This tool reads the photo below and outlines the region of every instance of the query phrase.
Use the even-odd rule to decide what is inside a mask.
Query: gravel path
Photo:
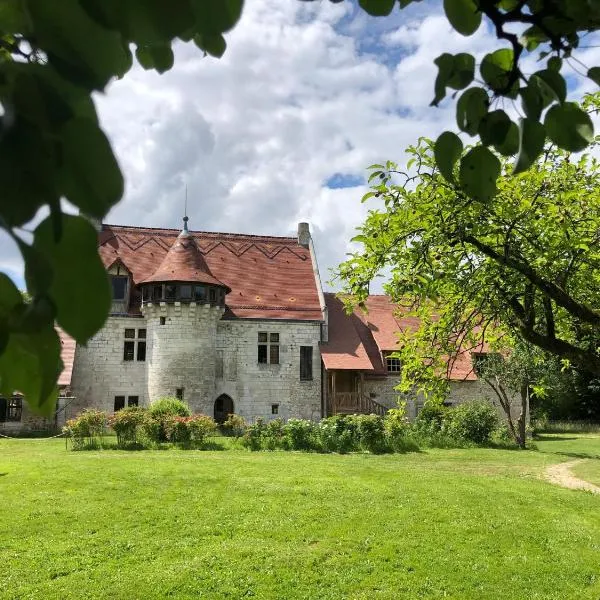
[[[546,470],[544,474],[547,480],[554,484],[571,489],[584,490],[596,494],[600,494],[600,487],[586,481],[578,478],[569,470],[574,466],[582,462],[585,459],[578,459],[550,466]]]

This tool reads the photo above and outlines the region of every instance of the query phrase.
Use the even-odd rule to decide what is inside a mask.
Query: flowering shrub
[[[326,452],[330,452],[347,453],[358,449],[358,429],[356,420],[354,416],[346,415],[337,415],[321,419],[318,427],[319,437],[322,449]]]
[[[107,416],[104,412],[93,409],[86,409],[74,418],[67,421],[62,430],[72,442],[74,450],[80,450],[86,448],[102,447],[102,439],[107,423]]]
[[[171,434],[173,433],[172,428],[175,427],[173,420],[174,417],[189,417],[191,414],[189,407],[180,399],[172,397],[165,397],[157,400],[150,404],[146,418],[143,424],[144,433],[149,440],[156,443],[165,442],[171,439],[171,435],[167,433],[167,427],[171,428]]]
[[[215,433],[217,426],[214,420],[208,416],[199,414],[188,418],[187,423],[190,433],[192,441],[198,446],[200,446],[205,443],[207,437]]]
[[[225,434],[233,436],[237,439],[243,436],[248,426],[245,420],[242,416],[235,414],[229,414],[226,421],[222,424],[222,428]]]
[[[137,444],[139,436],[142,430],[142,427],[147,416],[147,409],[140,407],[132,406],[121,409],[113,415],[109,417],[108,422],[110,426],[117,435],[117,442],[119,446],[130,444]]]
[[[302,419],[291,419],[284,425],[284,432],[283,447],[288,450],[312,450],[317,449],[319,445],[316,433],[316,428],[314,422]]]
[[[356,415],[352,416],[357,428],[358,443],[361,449],[377,454],[383,453],[388,451],[388,446],[384,424],[384,419],[380,416],[372,414],[370,415]]]

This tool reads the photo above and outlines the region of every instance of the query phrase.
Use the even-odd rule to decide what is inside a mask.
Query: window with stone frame
[[[137,395],[130,395],[129,397],[128,395],[128,400],[127,405],[130,407],[136,406],[135,407],[139,406],[139,396]]]
[[[21,396],[14,396],[7,398],[0,398],[0,422],[19,422],[22,418],[22,411],[23,401]]]
[[[313,378],[313,346],[300,346],[300,381],[311,381]]]
[[[401,369],[401,364],[399,358],[392,355],[392,353],[385,353],[384,356],[385,361],[386,369],[388,373],[400,373]]]
[[[269,332],[258,332],[258,364],[279,364],[279,333]]]
[[[125,339],[124,343],[123,358],[124,361],[132,361],[136,360],[142,362],[146,360],[146,328],[141,328],[137,329],[133,328],[126,328],[124,335]]]

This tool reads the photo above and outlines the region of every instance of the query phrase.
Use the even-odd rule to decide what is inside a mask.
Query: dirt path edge
[[[600,487],[586,481],[578,478],[571,472],[571,468],[584,461],[584,458],[570,461],[549,466],[545,471],[544,476],[549,482],[569,489],[580,490],[584,490],[596,494],[600,494]]]

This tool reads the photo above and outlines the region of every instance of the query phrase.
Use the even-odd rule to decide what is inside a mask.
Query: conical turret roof
[[[187,229],[187,217],[185,217],[183,229],[157,269],[151,276],[140,283],[144,284],[148,283],[171,282],[200,283],[224,287],[228,292],[232,290],[225,284],[213,276],[207,264],[194,239]]]

